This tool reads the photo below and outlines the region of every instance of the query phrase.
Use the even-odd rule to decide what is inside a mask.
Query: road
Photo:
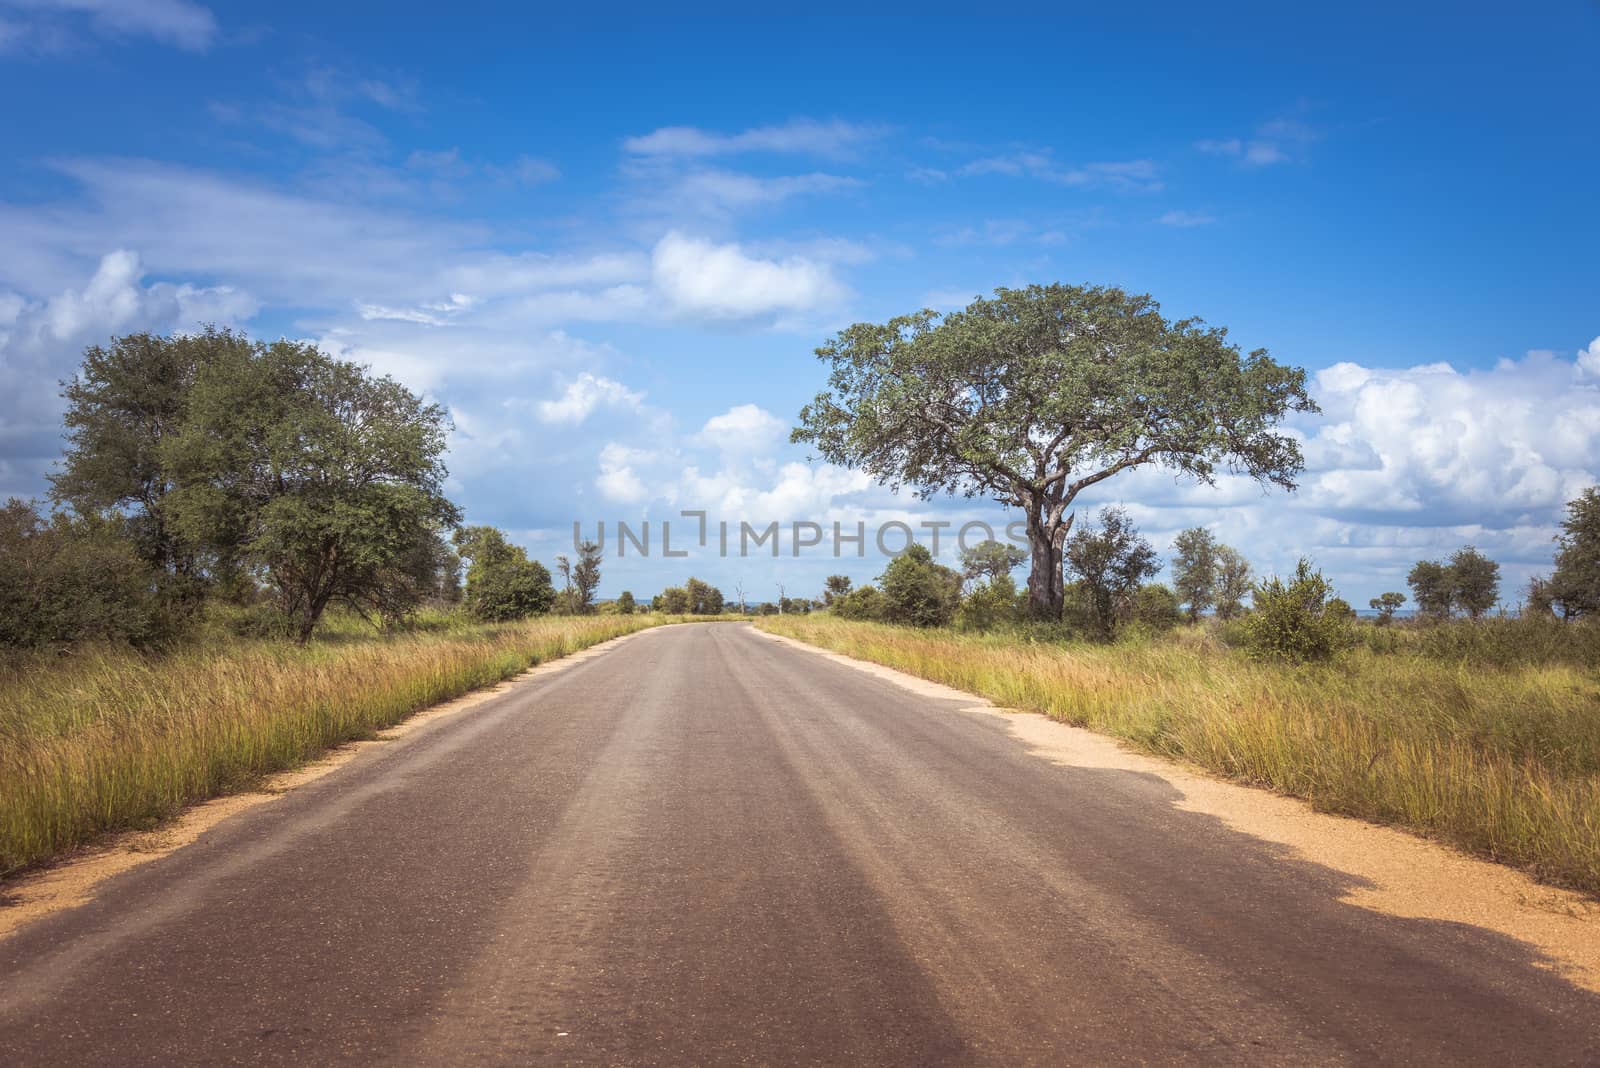
[[[0,944],[0,1064],[625,1064],[1600,1063],[1600,1001],[1537,967],[1523,944],[1469,926],[1395,918],[1339,902],[1350,880],[1175,805],[1176,791],[1150,774],[1059,766],[1030,755],[997,717],[933,699],[731,624],[663,627],[362,755],[334,773],[221,823],[193,844],[105,883],[93,903],[48,917]]]

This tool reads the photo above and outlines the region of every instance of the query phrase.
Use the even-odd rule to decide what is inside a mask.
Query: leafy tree
[[[686,612],[690,614],[705,615],[717,615],[722,613],[726,601],[721,591],[697,578],[691,577],[684,586],[686,597]]]
[[[157,573],[115,524],[93,515],[72,517],[60,512],[46,519],[31,502],[11,498],[0,511],[0,645],[31,647],[83,641],[123,641],[142,644],[166,637],[161,609],[155,595]]]
[[[1215,615],[1222,620],[1232,620],[1245,614],[1243,598],[1249,595],[1253,584],[1251,566],[1241,553],[1228,545],[1218,545],[1216,553],[1216,580],[1214,590]]]
[[[176,488],[163,451],[188,418],[191,391],[201,370],[223,359],[250,352],[250,342],[242,335],[209,327],[197,334],[166,337],[143,333],[115,337],[108,347],[88,347],[76,376],[62,383],[67,446],[58,471],[51,475],[52,497],[82,515],[111,511],[119,512],[138,555],[155,569],[156,594],[164,614],[176,625],[198,607],[207,584],[221,578],[238,587],[252,584],[225,560],[204,559],[198,547],[181,538],[170,517],[169,496]]]
[[[1498,597],[1499,565],[1469,545],[1453,553],[1448,570],[1451,606],[1466,612],[1475,621],[1495,606]]]
[[[1173,586],[1181,601],[1188,606],[1188,616],[1191,621],[1197,621],[1203,612],[1216,602],[1216,589],[1218,581],[1218,554],[1221,547],[1210,531],[1201,526],[1181,531],[1174,540],[1174,554],[1172,564]]]
[[[1243,622],[1248,647],[1255,655],[1301,661],[1327,659],[1352,642],[1349,606],[1333,595],[1332,585],[1307,560],[1300,559],[1293,580],[1287,583],[1275,576],[1257,586],[1253,594],[1254,610]]]
[[[161,448],[163,467],[175,487],[164,499],[175,529],[189,542],[267,576],[300,643],[309,639],[328,604],[335,599],[356,601],[391,579],[396,565],[428,531],[457,522],[459,512],[442,494],[448,420],[442,407],[425,403],[391,378],[371,376],[360,366],[331,358],[311,345],[282,340],[222,352],[197,372],[184,425]]]
[[[485,621],[508,621],[546,613],[551,610],[556,596],[549,572],[542,563],[528,558],[525,549],[508,541],[502,532],[492,526],[472,526],[458,530],[455,540],[459,554],[470,561],[466,581],[465,602],[469,611],[475,618]]]
[[[807,614],[813,609],[810,599],[781,597],[779,604],[780,614]]]
[[[885,621],[923,627],[945,626],[951,622],[960,603],[961,576],[953,570],[936,563],[925,546],[913,542],[904,553],[890,561],[880,578],[884,606],[883,617]]]
[[[617,610],[619,614],[628,615],[634,614],[636,610],[636,603],[634,595],[630,591],[624,590],[619,595],[616,602]]]
[[[578,558],[572,569],[571,584],[571,609],[574,614],[587,614],[591,612],[601,578],[600,566],[603,559],[603,551],[601,545],[591,540],[587,540],[577,545]]]
[[[963,577],[971,586],[991,581],[1002,576],[1009,577],[1014,570],[1028,560],[1028,553],[1019,546],[1003,543],[990,538],[979,544],[959,550]]]
[[[1370,600],[1369,607],[1378,611],[1378,625],[1386,625],[1391,622],[1396,612],[1406,601],[1406,597],[1403,593],[1390,591]]]
[[[684,587],[670,587],[663,590],[654,600],[654,607],[659,611],[673,615],[681,615],[690,613],[690,603],[688,593]]]
[[[1073,535],[1066,545],[1066,570],[1077,576],[1083,590],[1087,618],[1093,635],[1101,640],[1110,640],[1120,619],[1131,613],[1133,597],[1143,580],[1155,574],[1160,567],[1155,551],[1148,541],[1139,535],[1125,509],[1105,508],[1100,513],[1098,526],[1086,526]]]
[[[926,498],[942,492],[987,496],[1024,511],[1033,562],[1028,583],[1030,613],[1049,620],[1061,617],[1064,579],[1062,557],[1078,493],[1126,470],[1156,464],[1210,483],[1220,465],[1290,489],[1304,464],[1297,443],[1275,428],[1288,412],[1317,410],[1305,390],[1305,371],[1275,363],[1262,349],[1245,356],[1218,330],[1193,319],[1168,322],[1153,299],[1114,288],[1056,285],[1004,290],[943,318],[929,309],[880,324],[861,323],[847,328],[816,351],[831,368],[829,388],[802,410],[792,440],[809,443],[828,461],[865,471],[891,486],[912,485]]]
[[[1453,589],[1451,576],[1447,567],[1435,561],[1418,561],[1408,574],[1407,581],[1420,614],[1436,618],[1445,618],[1450,614]]]
[[[1600,614],[1600,488],[1589,487],[1567,505],[1567,518],[1563,520],[1549,593],[1554,607],[1559,606],[1563,618],[1592,617]]]
[[[1134,619],[1154,629],[1163,631],[1173,629],[1182,619],[1181,602],[1174,591],[1162,584],[1145,584],[1139,588],[1134,598]]]
[[[848,576],[842,575],[831,575],[826,578],[823,594],[823,601],[826,606],[833,606],[837,600],[847,595],[850,591],[852,582]]]

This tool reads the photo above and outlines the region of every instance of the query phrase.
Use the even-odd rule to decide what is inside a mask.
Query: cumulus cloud
[[[107,342],[112,335],[142,330],[165,331],[194,328],[203,324],[234,325],[251,319],[260,306],[252,295],[228,286],[203,287],[188,283],[144,282],[145,271],[139,257],[131,251],[117,250],[103,255],[87,282],[39,299],[0,289],[0,373],[8,385],[0,400],[0,495],[31,495],[43,489],[43,474],[58,453],[60,401],[56,384],[74,371],[87,345]]]
[[[637,411],[643,400],[643,394],[629,390],[621,382],[584,372],[567,386],[559,399],[540,402],[538,408],[539,418],[546,423],[572,425],[582,424],[596,409],[605,408]]]
[[[751,128],[735,134],[718,133],[691,126],[664,127],[645,135],[628,138],[624,142],[624,150],[636,156],[667,157],[707,157],[757,152],[841,156],[883,135],[882,127],[836,120],[825,122],[799,117],[784,124]]]
[[[657,289],[678,314],[715,320],[742,320],[778,313],[808,312],[840,302],[847,292],[827,264],[794,255],[781,260],[752,258],[737,244],[720,244],[674,232],[667,233],[656,245],[652,255],[652,280]]]
[[[784,437],[789,425],[755,404],[741,404],[707,420],[697,436],[700,441],[728,453],[760,454],[770,451],[771,447]]]

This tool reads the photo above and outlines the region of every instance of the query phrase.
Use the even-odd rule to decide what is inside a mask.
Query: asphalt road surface
[[[1393,918],[1339,903],[1349,879],[1174,806],[1174,789],[1149,774],[1061,767],[1029,755],[998,718],[926,697],[731,624],[665,627],[359,756],[343,769],[221,823],[194,844],[107,882],[91,904],[41,920],[0,945],[0,1064],[622,1064],[1600,1063],[1600,1000],[1537,968],[1522,944],[1463,925]]]

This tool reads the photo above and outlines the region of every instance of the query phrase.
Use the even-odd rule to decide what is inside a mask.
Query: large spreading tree
[[[284,340],[224,351],[195,374],[182,429],[161,443],[162,468],[173,487],[165,496],[165,509],[181,539],[270,582],[299,642],[308,640],[330,601],[364,603],[382,594],[385,611],[399,572],[420,553],[436,549],[438,532],[459,522],[459,512],[443,495],[447,415],[393,380],[329,356],[310,345]]]
[[[1243,355],[1222,330],[1193,319],[1168,322],[1153,299],[1114,288],[1055,285],[1003,290],[943,317],[928,309],[881,324],[859,323],[841,332],[816,351],[830,369],[829,388],[803,409],[792,439],[809,444],[827,461],[865,471],[891,487],[911,486],[925,498],[941,493],[987,496],[1024,512],[1031,553],[1029,611],[1040,618],[1059,619],[1063,602],[1063,548],[1073,521],[1073,503],[1083,491],[1126,470],[1157,465],[1209,483],[1224,469],[1292,489],[1303,464],[1300,448],[1278,425],[1287,413],[1318,410],[1305,389],[1305,371],[1277,363],[1262,349]]]

